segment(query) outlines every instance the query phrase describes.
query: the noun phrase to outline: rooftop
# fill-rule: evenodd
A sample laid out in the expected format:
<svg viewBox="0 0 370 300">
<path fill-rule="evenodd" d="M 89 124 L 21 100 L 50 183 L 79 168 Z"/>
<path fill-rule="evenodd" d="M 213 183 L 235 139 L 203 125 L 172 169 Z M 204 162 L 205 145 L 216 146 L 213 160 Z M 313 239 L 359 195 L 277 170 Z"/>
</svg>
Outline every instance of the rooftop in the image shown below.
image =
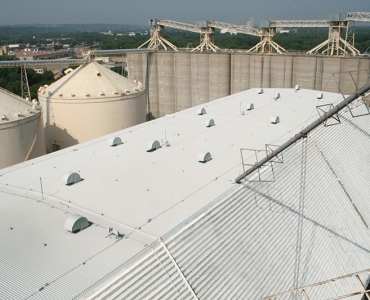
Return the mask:
<svg viewBox="0 0 370 300">
<path fill-rule="evenodd" d="M 124 264 L 147 249 L 152 244 L 208 205 L 217 198 L 235 188 L 234 180 L 242 171 L 240 148 L 247 148 L 263 150 L 266 144 L 280 145 L 318 117 L 316 105 L 341 102 L 342 98 L 340 94 L 324 93 L 323 99 L 317 99 L 318 91 L 286 89 L 265 89 L 261 95 L 258 88 L 246 91 L 176 113 L 17 165 L 0 170 L 0 209 L 8 213 L 0 219 L 1 237 L 0 248 L 4 250 L 0 258 L 0 277 L 5 278 L 0 283 L 0 298 L 26 298 L 32 295 L 37 299 L 63 299 L 75 297 L 82 294 Z M 64 229 L 64 222 L 73 214 L 84 216 L 92 223 L 89 227 L 75 234 Z M 69 172 L 77 172 L 83 180 L 68 186 L 63 183 L 63 176 Z M 213 158 L 205 163 L 199 162 L 199 152 L 203 158 L 208 151 Z M 119 137 L 123 143 L 115 146 L 109 144 L 112 137 Z M 161 146 L 153 151 L 148 151 L 154 140 Z M 254 157 L 251 153 L 244 162 L 254 163 Z M 280 121 L 275 124 L 271 123 L 278 116 Z M 198 114 L 201 108 L 206 110 L 205 114 Z"/>
</svg>

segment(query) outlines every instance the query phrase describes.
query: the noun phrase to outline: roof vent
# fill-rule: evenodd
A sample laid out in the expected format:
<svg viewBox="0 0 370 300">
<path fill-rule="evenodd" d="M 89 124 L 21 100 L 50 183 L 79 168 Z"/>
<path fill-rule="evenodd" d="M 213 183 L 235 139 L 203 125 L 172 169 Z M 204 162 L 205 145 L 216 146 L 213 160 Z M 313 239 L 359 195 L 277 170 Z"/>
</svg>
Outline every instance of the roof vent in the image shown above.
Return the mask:
<svg viewBox="0 0 370 300">
<path fill-rule="evenodd" d="M 160 144 L 158 140 L 153 140 L 155 141 L 150 141 L 147 146 L 147 152 L 151 152 L 156 150 L 160 148 L 161 148 Z"/>
<path fill-rule="evenodd" d="M 254 105 L 255 104 L 251 103 L 247 105 L 247 110 L 253 110 L 254 109 Z"/>
<path fill-rule="evenodd" d="M 115 95 L 118 95 L 120 93 L 117 91 L 113 91 L 114 96 Z"/>
<path fill-rule="evenodd" d="M 280 120 L 279 116 L 272 116 L 271 119 L 270 118 L 272 124 L 276 124 L 280 122 Z"/>
<path fill-rule="evenodd" d="M 66 221 L 64 227 L 67 230 L 73 233 L 75 233 L 89 226 L 89 221 L 84 217 L 80 215 L 76 214 L 70 216 L 69 217 Z"/>
<path fill-rule="evenodd" d="M 197 114 L 200 115 L 206 114 L 206 109 L 204 108 L 200 108 L 197 110 Z"/>
<path fill-rule="evenodd" d="M 123 144 L 121 138 L 119 137 L 113 137 L 108 140 L 109 145 L 114 147 L 118 145 Z"/>
<path fill-rule="evenodd" d="M 323 93 L 318 93 L 317 95 L 317 99 L 323 99 Z"/>
<path fill-rule="evenodd" d="M 7 120 L 7 119 L 6 115 L 1 115 L 0 118 L 1 121 Z"/>
<path fill-rule="evenodd" d="M 209 153 L 211 152 L 199 152 L 197 156 L 197 160 L 200 162 L 205 163 L 211 160 L 212 158 L 211 154 Z"/>
<path fill-rule="evenodd" d="M 30 109 L 32 108 L 27 108 L 26 111 L 27 112 L 31 114 L 35 114 L 35 111 L 31 110 L 34 108 Z"/>
<path fill-rule="evenodd" d="M 275 93 L 274 98 L 276 100 L 280 98 L 280 93 Z"/>
<path fill-rule="evenodd" d="M 37 110 L 41 110 L 42 108 L 37 102 L 33 104 L 32 109 Z"/>
<path fill-rule="evenodd" d="M 91 95 L 88 93 L 86 93 L 85 96 L 88 97 Z"/>
<path fill-rule="evenodd" d="M 66 173 L 63 177 L 63 183 L 66 185 L 72 185 L 81 181 L 81 178 L 79 174 L 75 172 L 68 172 L 70 173 Z"/>
<path fill-rule="evenodd" d="M 48 91 L 48 95 L 52 95 L 52 92 L 50 91 Z"/>
<path fill-rule="evenodd" d="M 74 92 L 72 95 L 71 93 L 71 97 L 75 97 L 75 96 Z"/>
<path fill-rule="evenodd" d="M 16 112 L 15 115 L 17 117 L 22 117 L 22 118 L 26 116 L 21 112 Z"/>
<path fill-rule="evenodd" d="M 300 85 L 296 85 L 295 88 L 296 91 L 300 90 Z"/>
<path fill-rule="evenodd" d="M 59 97 L 62 97 L 64 95 L 61 93 L 60 92 Z"/>
<path fill-rule="evenodd" d="M 96 74 L 97 76 L 101 76 L 101 75 L 100 71 L 96 70 Z"/>
<path fill-rule="evenodd" d="M 263 94 L 264 92 L 263 88 L 259 89 L 258 90 L 258 94 Z"/>
<path fill-rule="evenodd" d="M 100 93 L 101 96 L 104 96 L 105 94 L 102 90 Z"/>
<path fill-rule="evenodd" d="M 214 120 L 215 119 L 207 119 L 205 122 L 205 126 L 207 127 L 211 127 L 215 125 Z"/>
</svg>

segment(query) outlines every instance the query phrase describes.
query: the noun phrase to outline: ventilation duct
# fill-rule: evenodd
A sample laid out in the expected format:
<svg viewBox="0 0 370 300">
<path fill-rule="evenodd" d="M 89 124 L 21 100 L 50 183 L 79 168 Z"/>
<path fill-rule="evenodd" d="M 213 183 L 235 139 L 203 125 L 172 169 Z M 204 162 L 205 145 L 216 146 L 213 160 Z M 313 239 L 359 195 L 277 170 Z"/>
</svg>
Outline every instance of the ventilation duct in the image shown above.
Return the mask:
<svg viewBox="0 0 370 300">
<path fill-rule="evenodd" d="M 253 110 L 254 108 L 254 104 L 252 103 L 247 105 L 247 110 Z"/>
<path fill-rule="evenodd" d="M 300 90 L 300 85 L 296 85 L 295 88 L 296 91 Z"/>
<path fill-rule="evenodd" d="M 207 127 L 211 127 L 215 125 L 214 120 L 215 119 L 209 119 L 205 121 L 205 126 Z"/>
<path fill-rule="evenodd" d="M 89 221 L 84 217 L 80 215 L 76 214 L 72 215 L 66 220 L 64 227 L 67 230 L 73 233 L 75 233 L 89 226 Z"/>
<path fill-rule="evenodd" d="M 206 109 L 204 108 L 200 108 L 197 110 L 197 114 L 200 115 L 206 114 Z"/>
<path fill-rule="evenodd" d="M 75 172 L 69 172 L 63 176 L 63 183 L 67 185 L 72 185 L 82 180 L 79 174 Z"/>
<path fill-rule="evenodd" d="M 264 92 L 264 90 L 262 88 L 258 90 L 258 94 L 263 94 Z"/>
<path fill-rule="evenodd" d="M 276 100 L 280 98 L 280 93 L 275 93 L 274 98 Z"/>
<path fill-rule="evenodd" d="M 160 148 L 161 148 L 160 144 L 158 140 L 153 140 L 155 141 L 150 141 L 147 146 L 147 152 L 155 151 L 156 150 Z"/>
<path fill-rule="evenodd" d="M 272 124 L 276 124 L 280 122 L 280 120 L 279 116 L 272 116 L 271 118 L 271 122 Z"/>
<path fill-rule="evenodd" d="M 323 93 L 318 93 L 317 95 L 317 99 L 323 99 Z"/>
<path fill-rule="evenodd" d="M 211 160 L 212 158 L 211 154 L 209 153 L 211 152 L 199 152 L 197 156 L 197 160 L 200 162 L 205 163 Z"/>
<path fill-rule="evenodd" d="M 121 138 L 119 137 L 113 137 L 108 140 L 109 145 L 114 147 L 118 145 L 123 144 Z"/>
</svg>

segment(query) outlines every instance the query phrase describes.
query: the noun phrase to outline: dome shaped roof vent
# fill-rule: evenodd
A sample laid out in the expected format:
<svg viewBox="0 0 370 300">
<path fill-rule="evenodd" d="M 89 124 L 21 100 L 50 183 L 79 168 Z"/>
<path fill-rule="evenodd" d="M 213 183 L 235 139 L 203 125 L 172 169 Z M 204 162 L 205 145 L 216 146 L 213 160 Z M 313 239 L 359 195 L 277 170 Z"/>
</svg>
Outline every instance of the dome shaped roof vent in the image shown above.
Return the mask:
<svg viewBox="0 0 370 300">
<path fill-rule="evenodd" d="M 206 109 L 204 108 L 200 108 L 198 109 L 197 110 L 197 114 L 200 115 L 206 114 Z"/>
<path fill-rule="evenodd" d="M 279 116 L 272 116 L 270 120 L 272 124 L 276 124 L 280 122 L 280 120 Z"/>
<path fill-rule="evenodd" d="M 68 172 L 70 173 L 66 173 L 63 177 L 63 183 L 66 185 L 72 185 L 81 181 L 81 178 L 79 174 L 75 172 Z"/>
<path fill-rule="evenodd" d="M 80 215 L 76 214 L 72 215 L 66 220 L 64 227 L 67 230 L 73 233 L 79 232 L 80 231 L 89 226 L 89 221 L 84 217 Z"/>
<path fill-rule="evenodd" d="M 113 138 L 109 138 L 108 142 L 110 146 L 114 147 L 118 145 L 123 144 L 123 143 L 120 137 L 111 137 Z"/>
<path fill-rule="evenodd" d="M 158 140 L 153 140 L 155 141 L 149 141 L 148 145 L 147 146 L 147 152 L 151 152 L 156 150 L 160 148 L 161 148 L 160 144 Z"/>
<path fill-rule="evenodd" d="M 209 153 L 211 152 L 199 152 L 197 156 L 197 160 L 200 162 L 205 163 L 211 160 L 212 158 L 211 154 Z"/>
<path fill-rule="evenodd" d="M 205 121 L 205 126 L 207 127 L 211 127 L 215 125 L 214 119 L 209 119 Z"/>
</svg>

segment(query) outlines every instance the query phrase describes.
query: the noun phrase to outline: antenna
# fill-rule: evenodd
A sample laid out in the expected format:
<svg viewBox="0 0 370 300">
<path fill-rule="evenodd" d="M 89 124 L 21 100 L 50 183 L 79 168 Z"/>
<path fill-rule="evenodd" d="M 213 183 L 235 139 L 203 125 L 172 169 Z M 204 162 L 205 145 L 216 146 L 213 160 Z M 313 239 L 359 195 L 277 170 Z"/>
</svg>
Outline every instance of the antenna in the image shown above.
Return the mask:
<svg viewBox="0 0 370 300">
<path fill-rule="evenodd" d="M 40 183 L 42 196 L 42 200 L 44 200 L 43 189 L 41 176 L 40 178 Z"/>
</svg>

